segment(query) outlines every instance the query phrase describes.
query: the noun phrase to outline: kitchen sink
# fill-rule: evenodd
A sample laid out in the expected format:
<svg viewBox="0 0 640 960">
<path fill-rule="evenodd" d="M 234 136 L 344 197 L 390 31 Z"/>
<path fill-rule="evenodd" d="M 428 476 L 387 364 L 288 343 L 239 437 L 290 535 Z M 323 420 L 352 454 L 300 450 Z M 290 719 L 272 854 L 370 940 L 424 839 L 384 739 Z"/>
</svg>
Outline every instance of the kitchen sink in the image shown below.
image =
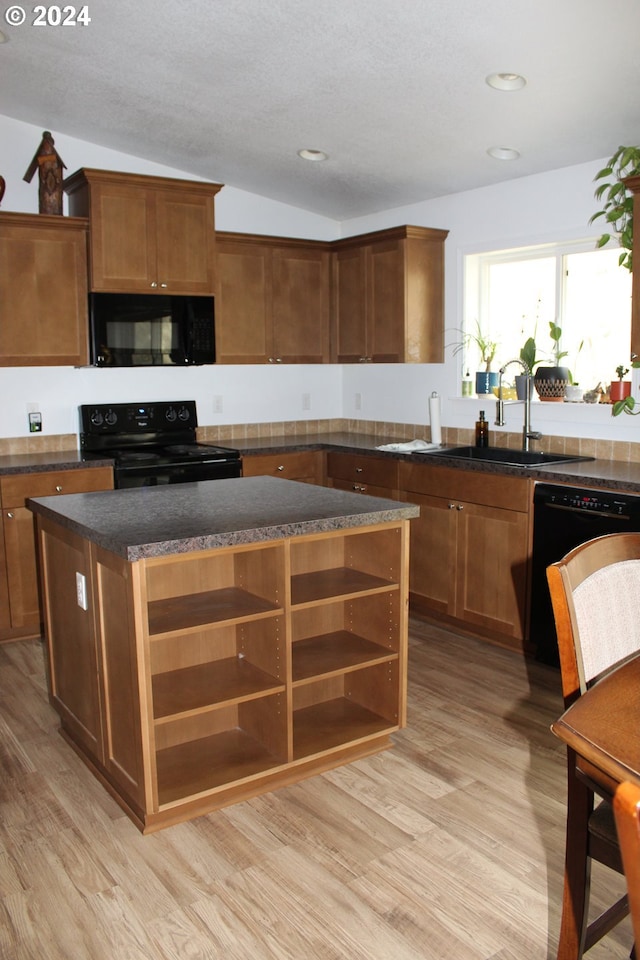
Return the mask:
<svg viewBox="0 0 640 960">
<path fill-rule="evenodd" d="M 443 457 L 460 460 L 489 462 L 526 467 L 533 467 L 571 462 L 586 461 L 594 461 L 594 457 L 565 454 L 548 453 L 540 451 L 527 451 L 493 447 L 486 448 L 471 446 L 465 446 L 428 452 L 428 457 Z"/>
</svg>

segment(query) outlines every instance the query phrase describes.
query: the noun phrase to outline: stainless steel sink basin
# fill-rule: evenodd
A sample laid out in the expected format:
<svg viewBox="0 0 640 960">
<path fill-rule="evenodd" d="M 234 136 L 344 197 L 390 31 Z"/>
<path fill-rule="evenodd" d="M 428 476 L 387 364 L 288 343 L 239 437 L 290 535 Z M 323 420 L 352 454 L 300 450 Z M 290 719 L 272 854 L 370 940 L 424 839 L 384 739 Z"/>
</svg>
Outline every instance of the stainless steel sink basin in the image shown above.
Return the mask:
<svg viewBox="0 0 640 960">
<path fill-rule="evenodd" d="M 569 462 L 594 461 L 594 457 L 565 454 L 546 453 L 541 451 L 525 451 L 494 447 L 482 448 L 471 446 L 464 446 L 429 452 L 428 457 L 444 457 L 459 460 L 492 462 L 523 467 L 535 467 L 543 465 L 560 464 Z"/>
</svg>

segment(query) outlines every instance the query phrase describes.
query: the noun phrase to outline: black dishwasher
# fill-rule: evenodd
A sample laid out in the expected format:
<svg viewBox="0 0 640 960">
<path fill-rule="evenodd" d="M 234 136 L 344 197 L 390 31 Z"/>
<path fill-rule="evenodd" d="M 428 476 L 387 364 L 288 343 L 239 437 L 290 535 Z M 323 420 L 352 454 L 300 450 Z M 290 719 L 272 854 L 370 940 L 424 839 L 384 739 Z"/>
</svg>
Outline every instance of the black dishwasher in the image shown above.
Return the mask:
<svg viewBox="0 0 640 960">
<path fill-rule="evenodd" d="M 555 626 L 546 576 L 546 566 L 560 559 L 570 550 L 586 541 L 605 534 L 640 531 L 640 495 L 548 484 L 536 484 L 534 492 L 534 520 L 531 593 L 530 642 L 536 646 L 536 658 L 542 662 L 553 665 L 559 664 Z"/>
</svg>

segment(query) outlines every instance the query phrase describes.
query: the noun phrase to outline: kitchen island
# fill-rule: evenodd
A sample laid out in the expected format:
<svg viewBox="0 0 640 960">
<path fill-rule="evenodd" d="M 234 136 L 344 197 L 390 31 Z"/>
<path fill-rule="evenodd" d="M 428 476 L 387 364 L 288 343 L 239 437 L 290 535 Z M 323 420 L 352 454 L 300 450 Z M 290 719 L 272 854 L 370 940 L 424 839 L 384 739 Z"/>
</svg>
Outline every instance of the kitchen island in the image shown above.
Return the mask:
<svg viewBox="0 0 640 960">
<path fill-rule="evenodd" d="M 61 732 L 143 832 L 156 830 L 389 747 L 391 734 L 406 723 L 406 686 L 409 520 L 420 512 L 412 505 L 268 477 L 257 477 L 170 486 L 40 498 L 28 502 L 37 517 L 51 701 L 61 718 Z"/>
</svg>

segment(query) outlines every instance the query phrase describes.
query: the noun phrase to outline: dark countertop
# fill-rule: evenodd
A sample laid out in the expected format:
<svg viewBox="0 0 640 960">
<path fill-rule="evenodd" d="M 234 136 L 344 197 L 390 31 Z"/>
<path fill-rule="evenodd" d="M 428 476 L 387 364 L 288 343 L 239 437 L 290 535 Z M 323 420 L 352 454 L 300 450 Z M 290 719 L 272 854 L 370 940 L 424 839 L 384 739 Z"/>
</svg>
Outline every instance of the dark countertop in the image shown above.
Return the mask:
<svg viewBox="0 0 640 960">
<path fill-rule="evenodd" d="M 0 476 L 6 476 L 14 474 L 24 474 L 51 471 L 63 471 L 89 467 L 108 467 L 113 466 L 113 460 L 107 457 L 99 460 L 84 461 L 79 450 L 66 450 L 28 454 L 0 455 Z"/>
<path fill-rule="evenodd" d="M 408 519 L 419 516 L 419 508 L 411 504 L 271 477 L 249 477 L 133 489 L 126 489 L 30 499 L 27 503 L 33 512 L 58 523 L 84 538 L 130 561 L 171 554 L 191 552 L 224 546 L 258 542 Z"/>
<path fill-rule="evenodd" d="M 427 454 L 405 454 L 392 451 L 380 451 L 375 447 L 398 441 L 396 436 L 383 437 L 345 432 L 334 432 L 311 435 L 304 437 L 288 436 L 248 439 L 235 438 L 220 441 L 220 445 L 237 449 L 242 455 L 287 453 L 306 450 L 332 450 L 459 469 L 523 477 L 536 480 L 640 493 L 640 463 L 597 459 L 593 461 L 568 463 L 537 468 L 526 468 L 493 463 L 452 460 L 442 457 L 433 458 Z M 0 475 L 114 465 L 111 459 L 83 461 L 79 451 L 0 456 Z"/>
</svg>

